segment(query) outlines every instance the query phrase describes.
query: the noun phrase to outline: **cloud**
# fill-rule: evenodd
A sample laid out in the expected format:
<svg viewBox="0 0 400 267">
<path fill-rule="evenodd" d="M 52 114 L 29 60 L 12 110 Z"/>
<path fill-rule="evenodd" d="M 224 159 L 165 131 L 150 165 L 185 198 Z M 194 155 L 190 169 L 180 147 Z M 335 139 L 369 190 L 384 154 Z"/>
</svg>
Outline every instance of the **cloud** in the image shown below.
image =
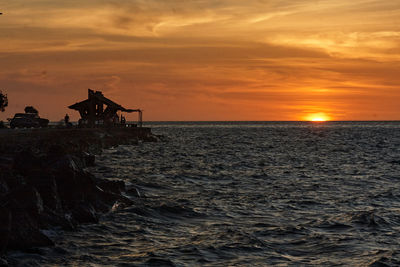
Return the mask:
<svg viewBox="0 0 400 267">
<path fill-rule="evenodd" d="M 87 87 L 101 89 L 125 106 L 144 107 L 150 119 L 212 119 L 207 111 L 212 111 L 216 119 L 299 119 L 307 112 L 327 112 L 334 118 L 365 119 L 373 112 L 379 118 L 397 118 L 394 102 L 400 100 L 398 74 L 400 53 L 398 21 L 400 6 L 395 2 L 368 0 L 343 1 L 276 0 L 166 1 L 153 0 L 143 1 L 97 0 L 77 1 L 29 0 L 31 1 L 14 0 L 5 2 L 0 20 L 0 62 L 0 87 L 8 90 L 10 96 L 20 105 L 40 95 L 40 108 L 55 119 L 66 111 L 59 111 L 54 102 L 64 107 L 85 97 Z M 11 107 L 10 112 L 18 108 Z"/>
</svg>

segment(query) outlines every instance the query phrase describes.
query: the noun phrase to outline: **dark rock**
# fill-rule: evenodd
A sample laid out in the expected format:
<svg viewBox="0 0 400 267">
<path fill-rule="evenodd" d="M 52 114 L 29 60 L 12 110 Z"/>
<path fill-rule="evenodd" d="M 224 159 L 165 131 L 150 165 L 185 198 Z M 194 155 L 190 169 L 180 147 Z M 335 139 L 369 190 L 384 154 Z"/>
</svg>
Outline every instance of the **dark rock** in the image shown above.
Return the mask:
<svg viewBox="0 0 400 267">
<path fill-rule="evenodd" d="M 13 168 L 13 164 L 14 160 L 12 156 L 8 155 L 0 155 L 0 169 L 2 170 L 9 169 L 9 170 Z"/>
<path fill-rule="evenodd" d="M 0 258 L 0 267 L 5 267 L 9 266 L 8 262 L 6 262 L 8 261 L 2 258 Z"/>
<path fill-rule="evenodd" d="M 63 208 L 68 210 L 76 205 L 76 203 L 79 203 L 83 201 L 88 197 L 85 193 L 91 191 L 95 186 L 93 182 L 87 181 L 91 179 L 81 173 L 75 167 L 77 166 L 72 166 L 66 169 L 64 168 L 60 169 L 60 171 L 54 172 L 56 184 Z M 90 184 L 93 184 L 91 187 Z"/>
<path fill-rule="evenodd" d="M 9 193 L 9 192 L 18 188 L 26 184 L 25 180 L 23 177 L 23 176 L 17 174 L 13 171 L 1 170 L 0 176 L 3 181 L 3 190 L 8 191 L 4 193 Z"/>
<path fill-rule="evenodd" d="M 98 217 L 95 210 L 92 205 L 91 205 L 87 203 L 80 203 L 79 205 L 75 206 L 72 210 L 72 215 L 75 220 L 79 223 L 98 223 Z"/>
<path fill-rule="evenodd" d="M 52 227 L 60 227 L 65 230 L 72 230 L 76 229 L 77 225 L 77 223 L 74 219 L 71 214 L 65 213 L 57 213 L 50 209 L 46 208 L 45 208 L 44 212 L 41 214 L 39 222 L 39 227 L 42 229 L 48 229 Z"/>
<path fill-rule="evenodd" d="M 39 173 L 33 173 L 28 177 L 26 179 L 28 183 L 36 188 L 40 195 L 43 201 L 43 205 L 48 207 L 55 211 L 59 211 L 62 208 L 60 199 L 58 193 L 57 186 L 54 175 L 50 173 L 45 173 L 41 172 Z"/>
<path fill-rule="evenodd" d="M 61 247 L 58 247 L 58 246 L 54 248 L 54 252 L 59 253 L 57 254 L 67 255 L 68 253 L 68 251 Z"/>
<path fill-rule="evenodd" d="M 125 184 L 123 181 L 119 180 L 113 180 L 103 179 L 97 178 L 99 179 L 95 179 L 95 181 L 96 185 L 100 187 L 103 190 L 107 192 L 111 192 L 116 194 L 120 194 L 123 192 L 125 192 Z"/>
<path fill-rule="evenodd" d="M 9 188 L 6 181 L 1 177 L 0 178 L 0 196 L 9 193 Z"/>
<path fill-rule="evenodd" d="M 49 158 L 48 164 L 52 170 L 53 170 L 59 173 L 62 172 L 67 171 L 80 172 L 83 167 L 76 158 L 71 155 L 64 155 L 62 156 L 53 158 Z"/>
<path fill-rule="evenodd" d="M 61 157 L 67 154 L 68 154 L 66 147 L 59 144 L 51 144 L 48 149 L 48 156 L 53 157 Z"/>
<path fill-rule="evenodd" d="M 83 155 L 83 160 L 85 164 L 85 166 L 89 167 L 90 166 L 94 166 L 95 164 L 95 155 L 87 153 L 88 152 L 84 152 Z"/>
<path fill-rule="evenodd" d="M 95 178 L 93 175 L 78 168 L 73 162 L 61 168 L 63 171 L 58 171 L 54 173 L 59 195 L 64 209 L 67 210 L 72 210 L 81 203 L 87 203 L 92 205 L 96 211 L 106 211 L 110 209 L 114 203 L 118 200 L 119 196 L 111 194 L 107 194 L 106 191 L 97 186 L 95 182 Z M 120 183 L 118 187 L 121 187 Z"/>
<path fill-rule="evenodd" d="M 33 187 L 29 185 L 24 185 L 12 191 L 2 199 L 3 207 L 1 212 L 2 222 L 2 231 L 6 237 L 4 242 L 8 249 L 25 249 L 36 246 L 48 246 L 54 243 L 46 236 L 40 232 L 38 221 L 43 211 L 43 207 L 42 200 L 37 190 Z"/>
<path fill-rule="evenodd" d="M 15 200 L 9 202 L 8 207 L 11 212 L 12 220 L 10 234 L 9 236 L 8 249 L 24 250 L 35 247 L 51 246 L 55 244 L 45 235 L 39 230 L 37 221 L 34 220 Z"/>
<path fill-rule="evenodd" d="M 136 187 L 133 187 L 127 190 L 127 194 L 129 194 L 129 195 L 134 197 L 141 198 L 142 196 L 140 192 Z"/>
<path fill-rule="evenodd" d="M 39 156 L 34 153 L 33 153 L 31 148 L 24 148 L 24 149 L 15 155 L 13 166 L 15 170 L 24 175 L 26 175 L 30 172 L 34 170 L 38 171 L 46 168 L 45 162 Z"/>
<path fill-rule="evenodd" d="M 94 208 L 98 211 L 103 212 L 108 212 L 119 199 L 121 197 L 120 195 L 109 192 L 107 192 L 98 187 L 97 188 L 96 199 L 92 200 L 92 204 Z"/>
<path fill-rule="evenodd" d="M 123 207 L 128 207 L 134 205 L 135 202 L 128 198 L 124 196 L 120 195 L 119 194 L 118 202 L 122 204 Z"/>
<path fill-rule="evenodd" d="M 116 194 L 111 192 L 107 192 L 99 188 L 98 194 L 99 198 L 97 202 L 95 202 L 96 208 L 98 210 L 105 212 L 109 211 L 111 208 L 115 208 L 116 207 L 121 208 L 130 206 L 134 204 L 134 202 L 128 198 L 120 194 Z"/>
<path fill-rule="evenodd" d="M 8 244 L 9 236 L 11 231 L 11 227 L 12 217 L 10 210 L 6 209 L 7 208 L 0 207 L 0 254 L 1 256 L 4 252 Z"/>
<path fill-rule="evenodd" d="M 25 212 L 34 218 L 38 218 L 43 210 L 43 203 L 40 195 L 37 190 L 33 187 L 29 185 L 24 185 L 14 190 L 9 194 L 5 198 L 7 202 L 13 202 L 18 203 L 17 208 L 21 210 L 21 212 Z"/>
<path fill-rule="evenodd" d="M 84 167 L 95 165 L 95 158 L 94 154 L 101 153 L 101 149 L 122 144 L 137 144 L 138 140 L 145 141 L 156 141 L 147 127 L 138 129 L 55 129 L 33 132 L 4 132 L 0 141 L 0 150 L 4 152 L 0 157 L 0 254 L 6 250 L 13 249 L 29 251 L 36 251 L 34 247 L 52 246 L 53 242 L 39 230 L 60 227 L 67 230 L 75 229 L 78 223 L 97 223 L 99 212 L 105 212 L 133 205 L 133 201 L 120 194 L 125 191 L 125 185 L 123 181 L 97 179 L 92 174 L 85 172 Z M 140 196 L 139 192 L 130 190 L 132 195 Z"/>
<path fill-rule="evenodd" d="M 148 135 L 147 135 L 143 137 L 143 141 L 148 142 L 158 142 L 159 140 L 157 137 L 157 136 L 150 134 Z"/>
<path fill-rule="evenodd" d="M 95 183 L 95 176 L 85 171 L 81 171 L 78 173 L 76 173 L 76 178 L 80 185 L 80 189 L 82 194 L 83 194 L 83 199 L 87 201 L 96 201 L 98 198 L 98 193 L 99 191 L 97 186 Z"/>
</svg>

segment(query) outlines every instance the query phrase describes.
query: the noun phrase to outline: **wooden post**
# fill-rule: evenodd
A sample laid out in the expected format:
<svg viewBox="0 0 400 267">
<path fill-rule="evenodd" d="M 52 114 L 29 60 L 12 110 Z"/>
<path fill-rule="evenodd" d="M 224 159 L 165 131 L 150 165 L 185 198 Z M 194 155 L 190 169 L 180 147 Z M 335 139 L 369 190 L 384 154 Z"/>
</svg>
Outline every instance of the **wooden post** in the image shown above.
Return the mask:
<svg viewBox="0 0 400 267">
<path fill-rule="evenodd" d="M 139 109 L 138 112 L 139 110 L 138 114 L 139 116 L 138 125 L 140 127 L 142 127 L 143 123 L 142 112 L 143 111 Z"/>
</svg>

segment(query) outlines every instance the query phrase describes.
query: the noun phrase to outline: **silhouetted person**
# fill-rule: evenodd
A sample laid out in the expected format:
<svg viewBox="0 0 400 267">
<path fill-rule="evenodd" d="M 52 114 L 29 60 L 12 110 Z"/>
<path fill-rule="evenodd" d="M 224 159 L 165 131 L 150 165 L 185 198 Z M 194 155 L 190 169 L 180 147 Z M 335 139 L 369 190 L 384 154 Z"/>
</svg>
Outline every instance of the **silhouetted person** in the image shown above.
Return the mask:
<svg viewBox="0 0 400 267">
<path fill-rule="evenodd" d="M 68 128 L 71 124 L 69 121 L 70 119 L 68 114 L 66 114 L 64 118 L 65 124 Z"/>
</svg>

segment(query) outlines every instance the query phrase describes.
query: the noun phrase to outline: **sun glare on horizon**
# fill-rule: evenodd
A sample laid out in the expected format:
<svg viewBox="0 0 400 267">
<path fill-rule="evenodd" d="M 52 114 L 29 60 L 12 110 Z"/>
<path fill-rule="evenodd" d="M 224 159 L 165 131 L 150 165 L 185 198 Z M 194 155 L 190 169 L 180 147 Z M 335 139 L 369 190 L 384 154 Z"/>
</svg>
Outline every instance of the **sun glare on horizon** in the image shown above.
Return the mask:
<svg viewBox="0 0 400 267">
<path fill-rule="evenodd" d="M 317 122 L 322 122 L 326 121 L 326 119 L 319 117 L 315 117 L 317 118 L 314 118 L 310 121 Z"/>
<path fill-rule="evenodd" d="M 328 121 L 330 120 L 329 116 L 325 115 L 327 114 L 321 113 L 317 113 L 315 114 L 311 114 L 305 117 L 306 122 L 307 121 L 316 122 L 323 122 Z"/>
</svg>

